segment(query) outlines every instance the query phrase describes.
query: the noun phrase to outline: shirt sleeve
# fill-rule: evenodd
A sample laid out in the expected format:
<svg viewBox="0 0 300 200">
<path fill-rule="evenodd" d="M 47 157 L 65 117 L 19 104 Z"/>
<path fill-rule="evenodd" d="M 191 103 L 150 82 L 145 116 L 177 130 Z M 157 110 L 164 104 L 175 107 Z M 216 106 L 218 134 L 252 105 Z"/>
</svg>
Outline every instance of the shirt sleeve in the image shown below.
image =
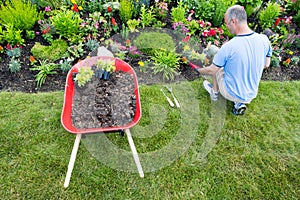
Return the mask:
<svg viewBox="0 0 300 200">
<path fill-rule="evenodd" d="M 216 55 L 215 55 L 213 60 L 212 62 L 215 66 L 220 67 L 220 68 L 225 66 L 228 56 L 229 48 L 228 49 L 228 45 L 226 42 L 220 49 Z"/>
</svg>

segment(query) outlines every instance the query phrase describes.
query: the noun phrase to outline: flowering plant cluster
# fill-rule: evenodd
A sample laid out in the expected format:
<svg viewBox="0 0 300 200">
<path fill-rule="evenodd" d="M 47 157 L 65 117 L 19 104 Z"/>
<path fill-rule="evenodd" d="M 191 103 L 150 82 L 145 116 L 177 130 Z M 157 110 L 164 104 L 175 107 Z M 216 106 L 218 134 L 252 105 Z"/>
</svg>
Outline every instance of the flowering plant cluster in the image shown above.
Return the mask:
<svg viewBox="0 0 300 200">
<path fill-rule="evenodd" d="M 160 0 L 155 0 L 155 5 L 156 3 L 155 8 L 156 16 L 163 20 L 166 18 L 168 10 L 169 10 L 168 7 L 168 3 Z"/>
<path fill-rule="evenodd" d="M 84 1 L 78 1 L 78 4 L 75 0 L 71 0 L 72 5 L 71 10 L 73 10 L 75 12 L 79 12 L 83 10 L 82 6 L 80 6 L 84 4 Z"/>
</svg>

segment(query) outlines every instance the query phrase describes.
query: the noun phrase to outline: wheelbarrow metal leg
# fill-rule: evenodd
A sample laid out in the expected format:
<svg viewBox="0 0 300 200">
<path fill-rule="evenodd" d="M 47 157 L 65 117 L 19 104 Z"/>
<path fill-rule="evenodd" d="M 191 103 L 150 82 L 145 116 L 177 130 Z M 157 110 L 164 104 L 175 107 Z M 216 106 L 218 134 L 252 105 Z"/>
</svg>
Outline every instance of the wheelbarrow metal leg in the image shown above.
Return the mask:
<svg viewBox="0 0 300 200">
<path fill-rule="evenodd" d="M 135 162 L 140 176 L 141 177 L 143 178 L 144 176 L 143 170 L 139 159 L 138 154 L 135 147 L 131 134 L 129 129 L 125 129 L 125 132 L 127 136 L 128 140 L 133 156 Z"/>
<path fill-rule="evenodd" d="M 73 148 L 70 159 L 68 167 L 68 169 L 65 180 L 64 185 L 64 186 L 66 189 L 69 185 L 70 180 L 72 172 L 76 158 L 77 153 L 82 134 L 77 134 L 76 137 Z"/>
</svg>

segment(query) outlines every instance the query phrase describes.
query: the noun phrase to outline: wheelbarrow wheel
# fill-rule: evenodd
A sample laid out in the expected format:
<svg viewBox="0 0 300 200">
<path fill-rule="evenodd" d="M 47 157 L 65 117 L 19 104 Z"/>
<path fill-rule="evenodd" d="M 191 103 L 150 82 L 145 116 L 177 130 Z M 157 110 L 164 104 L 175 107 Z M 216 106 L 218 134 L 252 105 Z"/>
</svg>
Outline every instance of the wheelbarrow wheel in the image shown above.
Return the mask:
<svg viewBox="0 0 300 200">
<path fill-rule="evenodd" d="M 124 137 L 125 133 L 125 131 L 124 130 L 120 130 L 119 132 L 120 136 Z"/>
</svg>

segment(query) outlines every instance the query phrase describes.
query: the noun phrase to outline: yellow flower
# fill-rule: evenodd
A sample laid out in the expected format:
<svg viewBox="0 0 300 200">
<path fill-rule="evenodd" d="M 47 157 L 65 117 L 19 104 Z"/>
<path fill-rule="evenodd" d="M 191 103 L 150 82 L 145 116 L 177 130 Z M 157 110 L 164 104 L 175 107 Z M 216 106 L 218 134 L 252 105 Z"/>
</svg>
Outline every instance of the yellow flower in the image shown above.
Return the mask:
<svg viewBox="0 0 300 200">
<path fill-rule="evenodd" d="M 81 10 L 83 9 L 82 6 L 78 6 L 78 9 Z"/>
<path fill-rule="evenodd" d="M 184 46 L 184 51 L 189 50 L 191 48 L 187 45 Z"/>
<path fill-rule="evenodd" d="M 289 51 L 288 54 L 293 55 L 294 52 L 293 51 Z"/>
<path fill-rule="evenodd" d="M 140 67 L 142 67 L 146 64 L 142 61 L 139 61 L 138 63 Z"/>
<path fill-rule="evenodd" d="M 73 4 L 76 4 L 76 1 L 75 0 L 71 0 L 72 5 Z"/>
</svg>

